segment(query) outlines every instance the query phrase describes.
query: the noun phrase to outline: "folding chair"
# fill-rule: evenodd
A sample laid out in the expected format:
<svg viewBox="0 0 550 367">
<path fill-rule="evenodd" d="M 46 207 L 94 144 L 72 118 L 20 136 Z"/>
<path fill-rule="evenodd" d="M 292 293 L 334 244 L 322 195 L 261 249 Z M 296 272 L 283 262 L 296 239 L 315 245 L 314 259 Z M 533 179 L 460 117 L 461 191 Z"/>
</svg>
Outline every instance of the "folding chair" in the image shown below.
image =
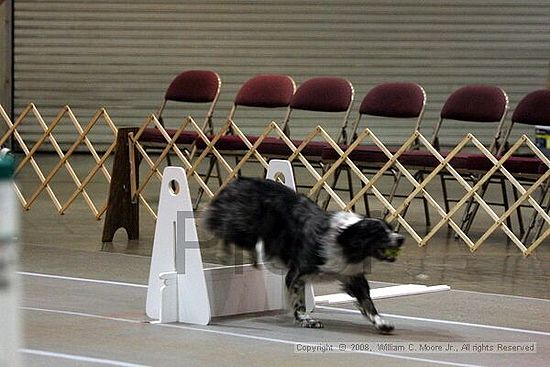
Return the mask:
<svg viewBox="0 0 550 367">
<path fill-rule="evenodd" d="M 296 85 L 293 79 L 287 75 L 257 75 L 245 82 L 241 87 L 234 98 L 232 107 L 228 115 L 227 119 L 233 121 L 238 107 L 260 108 L 277 109 L 282 108 L 286 108 L 286 112 L 281 123 L 282 125 L 287 121 L 290 111 L 289 106 L 293 95 L 296 89 Z M 215 145 L 216 149 L 226 155 L 234 155 L 238 157 L 244 153 L 248 148 L 245 143 L 239 136 L 235 136 L 230 128 L 227 134 L 219 137 Z M 258 150 L 263 153 L 276 154 L 285 154 L 287 146 L 281 143 L 280 139 L 269 137 L 265 137 Z M 217 159 L 211 155 L 209 165 L 204 182 L 208 183 L 212 175 L 213 166 L 217 164 Z M 247 135 L 246 137 L 253 145 L 260 137 L 256 136 Z M 197 143 L 198 149 L 205 149 L 206 143 L 202 140 L 198 138 Z M 203 190 L 200 188 L 195 205 L 197 206 L 202 196 Z M 221 180 L 220 173 L 218 169 L 218 180 Z"/>
<path fill-rule="evenodd" d="M 167 89 L 162 103 L 156 115 L 158 122 L 148 119 L 134 135 L 130 135 L 130 152 L 136 148 L 143 154 L 147 154 L 146 149 L 151 147 L 162 149 L 160 156 L 152 166 L 141 187 L 137 188 L 137 182 L 131 181 L 133 197 L 142 191 L 151 175 L 157 171 L 164 156 L 167 160 L 167 164 L 171 165 L 169 142 L 181 128 L 187 127 L 188 121 L 184 120 L 180 125 L 180 129 L 166 129 L 163 116 L 168 101 L 182 102 L 196 104 L 209 104 L 201 129 L 205 133 L 213 133 L 212 119 L 216 103 L 218 99 L 221 87 L 221 80 L 217 72 L 206 70 L 189 70 L 181 73 L 175 77 Z M 196 149 L 195 143 L 199 136 L 199 132 L 195 130 L 184 130 L 179 132 L 175 144 L 182 147 L 190 160 L 193 156 Z M 130 155 L 130 168 L 137 171 L 139 162 L 135 162 Z M 155 127 L 150 128 L 151 121 Z"/>
<path fill-rule="evenodd" d="M 289 106 L 293 95 L 296 89 L 296 85 L 293 79 L 287 75 L 259 75 L 250 79 L 242 85 L 235 97 L 230 111 L 227 118 L 229 120 L 233 120 L 237 110 L 239 107 L 262 108 L 276 109 L 279 108 L 285 108 L 286 112 L 283 119 L 280 123 L 282 127 L 289 118 L 290 110 Z M 243 151 L 248 149 L 245 143 L 238 137 L 234 135 L 230 128 L 229 134 L 221 137 L 216 144 L 217 149 L 223 151 Z M 274 150 L 279 144 L 279 139 L 266 137 L 259 149 L 260 151 L 269 147 L 275 147 Z M 258 136 L 246 135 L 251 143 L 255 143 L 259 137 Z M 275 151 L 272 153 L 279 153 Z"/>
<path fill-rule="evenodd" d="M 392 122 L 396 119 L 414 119 L 413 131 L 419 129 L 423 114 L 426 101 L 426 93 L 420 85 L 413 83 L 394 83 L 380 84 L 371 89 L 364 97 L 347 143 L 341 146 L 344 151 L 348 149 L 350 143 L 357 138 L 357 132 L 362 118 L 368 116 L 390 118 Z M 359 145 L 350 153 L 349 157 L 361 170 L 377 169 L 389 159 L 376 145 Z M 322 155 L 323 162 L 328 165 L 340 158 L 340 154 L 330 147 L 324 149 Z M 335 173 L 332 188 L 335 189 L 342 169 L 346 169 L 348 173 L 348 190 L 351 198 L 353 195 L 353 188 L 349 179 L 349 169 L 342 165 Z M 369 214 L 367 195 L 364 195 L 365 211 Z M 391 173 L 397 183 L 399 174 L 392 169 Z M 395 152 L 400 147 L 388 147 L 391 152 Z M 390 200 L 396 192 L 393 187 L 390 193 Z M 330 195 L 324 203 L 324 208 L 328 206 Z"/>
<path fill-rule="evenodd" d="M 334 114 L 337 113 L 343 114 L 338 129 L 338 133 L 335 141 L 339 144 L 345 144 L 348 138 L 347 127 L 354 96 L 354 89 L 352 84 L 349 80 L 339 77 L 315 77 L 307 80 L 299 86 L 294 95 L 290 104 L 290 113 L 288 118 L 283 127 L 284 132 L 289 136 L 291 135 L 291 115 L 294 115 L 294 119 L 300 118 L 306 116 L 302 114 L 298 114 L 298 111 L 314 112 Z M 327 141 L 323 141 L 309 140 L 300 152 L 309 163 L 318 166 L 322 173 L 325 169 L 323 163 L 322 156 L 323 150 L 332 146 Z M 293 140 L 293 144 L 297 147 L 306 142 L 303 140 Z M 319 124 L 324 128 L 336 127 L 338 125 L 324 123 Z M 297 184 L 296 188 L 310 188 L 310 186 L 302 184 Z M 315 201 L 319 198 L 320 190 L 315 195 Z M 294 161 L 293 165 L 302 165 Z"/>
<path fill-rule="evenodd" d="M 271 86 L 269 92 L 273 96 L 267 97 L 267 92 L 259 93 L 251 87 L 246 85 L 243 86 L 244 91 L 240 91 L 236 98 L 236 102 L 228 118 L 232 119 L 237 106 L 241 105 L 255 107 L 277 107 L 288 106 L 289 108 L 281 126 L 287 136 L 291 137 L 290 128 L 291 115 L 296 114 L 296 110 L 315 112 L 343 113 L 343 118 L 337 140 L 341 142 L 345 141 L 347 123 L 354 95 L 353 87 L 350 81 L 337 77 L 315 77 L 306 81 L 290 93 L 289 85 L 285 85 L 285 94 Z M 258 151 L 268 154 L 279 155 L 287 155 L 292 152 L 280 138 L 265 138 L 258 148 Z M 311 141 L 301 152 L 306 156 L 321 158 L 322 149 L 329 144 L 325 142 Z M 291 139 L 295 145 L 300 145 L 302 140 Z M 258 137 L 250 136 L 250 140 L 253 144 Z M 290 101 L 286 101 L 290 95 Z M 275 98 L 275 104 L 271 99 Z"/>
<path fill-rule="evenodd" d="M 346 128 L 353 97 L 353 86 L 348 80 L 336 77 L 318 77 L 307 80 L 294 91 L 294 82 L 290 83 L 291 79 L 287 79 L 287 85 L 278 80 L 276 84 L 280 87 L 270 86 L 268 82 L 274 82 L 273 76 L 254 79 L 246 83 L 236 97 L 233 109 L 229 114 L 229 118 L 234 118 L 234 113 L 238 106 L 261 107 L 279 107 L 288 106 L 288 111 L 281 125 L 286 135 L 290 137 L 290 122 L 292 114 L 296 115 L 296 110 L 315 112 L 343 113 L 343 119 L 340 129 L 338 140 L 343 142 L 346 137 Z M 289 157 L 293 151 L 288 147 L 284 141 L 276 137 L 261 137 L 263 139 L 257 149 L 259 153 L 271 157 Z M 216 149 L 235 154 L 241 154 L 249 149 L 240 137 L 229 134 L 220 137 L 215 144 Z M 310 141 L 301 152 L 306 157 L 321 162 L 322 149 L 330 145 L 326 142 L 318 141 Z M 261 136 L 250 136 L 245 137 L 254 145 Z M 302 144 L 303 140 L 290 139 L 295 146 Z M 205 143 L 197 143 L 201 148 L 205 147 Z M 284 93 L 278 89 L 283 87 Z M 264 90 L 260 94 L 258 90 Z"/>
<path fill-rule="evenodd" d="M 157 119 L 165 129 L 163 114 L 167 105 L 168 101 L 190 103 L 210 103 L 201 128 L 206 134 L 213 134 L 212 118 L 219 95 L 221 87 L 221 79 L 216 72 L 207 70 L 189 70 L 181 73 L 174 78 L 165 93 L 164 99 L 161 104 L 156 114 Z M 151 128 L 147 127 L 140 134 L 138 139 L 141 143 L 153 145 L 158 144 L 164 145 L 167 143 L 161 131 L 156 127 Z M 189 145 L 194 143 L 198 136 L 197 131 L 184 131 L 178 136 L 177 143 L 180 144 Z M 177 129 L 171 128 L 165 130 L 171 138 L 173 137 Z M 167 156 L 168 165 L 171 165 L 170 156 Z"/>
<path fill-rule="evenodd" d="M 291 114 L 296 115 L 297 110 L 313 112 L 342 113 L 343 115 L 336 140 L 337 143 L 345 143 L 347 140 L 347 128 L 348 120 L 352 105 L 354 96 L 354 89 L 352 84 L 349 80 L 338 77 L 315 77 L 307 80 L 299 86 L 294 95 L 290 104 L 290 109 L 289 118 L 284 122 L 283 129 L 286 134 L 290 136 Z M 330 146 L 326 141 L 310 141 L 301 152 L 306 157 L 321 163 L 322 151 L 326 148 Z M 299 145 L 304 141 L 300 140 L 294 140 L 295 145 Z M 323 127 L 328 127 L 325 123 Z"/>
<path fill-rule="evenodd" d="M 508 97 L 505 91 L 499 87 L 484 85 L 468 85 L 460 88 L 452 93 L 447 99 L 440 113 L 439 121 L 435 126 L 431 143 L 445 158 L 449 152 L 440 150 L 440 132 L 444 122 L 467 122 L 497 125 L 489 146 L 489 151 L 496 154 L 498 150 L 503 127 L 503 123 L 508 109 Z M 423 181 L 424 173 L 432 170 L 440 164 L 439 160 L 428 151 L 424 150 L 407 151 L 401 156 L 400 161 L 405 166 L 418 169 L 415 178 Z M 470 153 L 460 151 L 449 163 L 453 168 L 466 173 L 474 183 L 477 179 L 469 164 Z M 448 174 L 440 173 L 440 178 L 445 208 L 449 212 L 449 203 L 459 201 L 448 197 L 446 182 L 449 178 Z M 430 226 L 429 215 L 426 213 L 426 224 Z M 406 208 L 402 215 L 406 215 Z"/>
<path fill-rule="evenodd" d="M 347 123 L 353 100 L 354 93 L 353 86 L 350 81 L 337 77 L 315 77 L 304 82 L 296 89 L 293 81 L 287 76 L 259 76 L 248 81 L 239 91 L 235 99 L 233 107 L 227 119 L 232 119 L 238 106 L 261 107 L 288 107 L 287 113 L 281 124 L 282 128 L 286 135 L 290 138 L 291 115 L 295 115 L 297 110 L 313 112 L 344 113 L 337 141 L 344 142 L 347 138 Z M 270 154 L 277 154 L 284 155 L 291 152 L 284 142 L 277 138 L 266 137 L 260 145 L 258 151 Z M 244 143 L 237 137 L 221 137 L 216 145 L 218 149 L 230 148 L 234 150 L 246 150 Z M 302 151 L 303 155 L 320 158 L 324 147 L 329 146 L 326 142 L 311 141 Z M 251 143 L 255 142 L 259 137 L 247 135 Z M 295 145 L 301 144 L 302 140 L 291 139 Z"/>
<path fill-rule="evenodd" d="M 550 125 L 550 89 L 540 89 L 529 93 L 520 100 L 515 109 L 508 128 L 503 138 L 503 143 L 495 156 L 498 160 L 506 153 L 510 144 L 509 139 L 513 128 L 516 124 L 520 124 L 533 126 L 538 125 Z M 537 156 L 511 155 L 503 164 L 504 168 L 517 177 L 518 181 L 529 183 L 533 182 L 544 173 L 548 170 L 548 166 Z M 468 161 L 471 168 L 482 172 L 491 169 L 494 165 L 487 157 L 481 154 L 478 154 L 469 156 Z M 520 205 L 517 209 L 518 220 L 520 228 L 520 235 L 524 235 L 522 241 L 524 244 L 535 226 L 537 218 L 537 211 L 534 210 L 527 230 L 524 230 Z M 471 204 L 464 219 L 463 230 L 467 233 L 471 226 L 480 205 L 476 202 Z M 547 179 L 541 188 L 540 198 L 539 202 L 542 208 L 548 212 L 549 207 L 548 198 L 550 183 Z M 540 221 L 535 232 L 535 237 L 539 235 L 545 221 Z M 481 188 L 481 196 L 487 191 L 488 185 L 493 182 L 489 182 Z M 514 200 L 518 199 L 516 190 L 514 190 Z M 507 201 L 505 200 L 505 208 L 507 208 Z"/>
</svg>

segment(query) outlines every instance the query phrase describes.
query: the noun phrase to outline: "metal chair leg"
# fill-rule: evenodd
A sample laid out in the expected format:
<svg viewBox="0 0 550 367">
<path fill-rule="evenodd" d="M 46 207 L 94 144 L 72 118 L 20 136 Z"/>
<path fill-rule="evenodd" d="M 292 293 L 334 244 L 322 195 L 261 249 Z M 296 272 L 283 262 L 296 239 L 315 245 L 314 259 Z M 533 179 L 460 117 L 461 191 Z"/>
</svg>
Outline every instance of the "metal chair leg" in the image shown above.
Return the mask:
<svg viewBox="0 0 550 367">
<path fill-rule="evenodd" d="M 392 203 L 396 193 L 402 175 L 401 171 L 394 172 L 396 171 L 392 170 L 394 181 L 390 190 L 388 197 L 388 201 L 390 204 Z M 386 209 L 383 216 L 385 217 L 389 214 L 389 210 L 387 209 Z"/>
<path fill-rule="evenodd" d="M 335 170 L 332 183 L 330 186 L 333 190 L 336 186 L 340 175 L 341 173 L 342 167 L 340 166 Z M 322 204 L 322 208 L 326 210 L 327 210 L 328 207 L 331 199 L 331 197 L 328 193 L 327 196 L 323 202 Z M 318 199 L 321 190 L 319 190 L 317 196 Z"/>
<path fill-rule="evenodd" d="M 365 215 L 368 217 L 372 216 L 371 215 L 370 208 L 368 200 L 368 194 L 366 191 L 363 195 L 363 199 L 365 210 Z M 362 189 L 365 185 L 363 181 L 362 180 L 361 183 Z"/>
<path fill-rule="evenodd" d="M 461 227 L 464 233 L 467 235 L 473 223 L 473 221 L 479 209 L 479 204 L 472 196 L 471 201 L 472 199 L 472 204 L 470 208 L 470 211 L 466 213 L 464 225 L 464 228 Z M 478 195 L 482 198 L 483 198 L 488 188 L 489 184 L 489 182 L 485 182 L 482 186 Z"/>
<path fill-rule="evenodd" d="M 413 177 L 417 182 L 421 182 L 421 181 L 423 177 L 422 171 L 417 171 L 413 176 Z M 401 214 L 401 217 L 404 218 L 406 218 L 405 217 L 412 202 L 412 200 L 403 210 Z M 398 222 L 395 227 L 395 231 L 399 231 L 401 224 Z"/>
<path fill-rule="evenodd" d="M 503 203 L 504 210 L 507 211 L 509 208 L 508 194 L 507 192 L 506 183 L 502 177 L 499 181 L 500 181 Z M 510 215 L 506 219 L 506 225 L 510 228 L 512 228 L 512 224 Z M 522 227 L 522 225 L 519 226 Z"/>
<path fill-rule="evenodd" d="M 535 238 L 539 236 L 541 231 L 544 224 L 544 218 L 539 218 L 537 223 L 538 213 L 533 209 L 533 213 L 529 224 L 521 239 L 522 243 L 526 244 L 530 234 L 533 229 L 537 226 L 537 230 L 535 232 Z M 543 209 L 548 213 L 550 209 L 550 195 L 548 195 L 550 186 L 550 180 L 547 180 L 541 189 L 541 196 L 539 201 Z M 546 205 L 545 200 L 547 200 Z"/>
<path fill-rule="evenodd" d="M 210 157 L 209 164 L 209 166 L 206 172 L 204 182 L 207 186 L 208 183 L 215 165 L 216 165 L 217 161 L 216 157 Z M 204 188 L 200 187 L 197 194 L 197 197 L 193 206 L 193 208 L 195 211 L 198 207 L 204 193 Z"/>
<path fill-rule="evenodd" d="M 449 201 L 446 183 L 446 180 L 443 174 L 441 174 L 440 177 L 441 184 L 442 190 L 442 194 L 444 202 L 445 211 L 448 213 L 450 209 Z"/>
<path fill-rule="evenodd" d="M 545 221 L 541 216 L 538 220 L 537 228 L 535 232 L 535 238 L 538 238 L 540 235 L 542 231 Z M 547 214 L 548 213 L 550 212 L 550 196 L 546 196 L 549 198 L 547 203 L 544 208 Z"/>
<path fill-rule="evenodd" d="M 348 182 L 348 190 L 350 202 L 353 199 L 354 195 L 353 185 L 351 171 L 348 167 L 344 168 L 346 169 Z M 353 211 L 355 211 L 355 205 L 353 205 L 352 208 Z"/>
<path fill-rule="evenodd" d="M 460 227 L 463 231 L 465 227 L 469 217 L 469 214 L 474 204 L 474 197 L 470 197 L 467 202 L 467 203 L 461 220 Z M 471 181 L 471 185 L 473 186 L 477 180 L 476 176 L 471 175 L 467 178 Z M 457 239 L 460 237 L 456 233 L 455 238 Z"/>
<path fill-rule="evenodd" d="M 425 223 L 427 227 L 430 227 L 431 225 L 431 221 L 429 213 L 429 208 L 427 200 L 423 195 L 422 197 L 423 204 L 425 219 Z M 420 182 L 424 180 L 424 176 L 423 172 L 420 172 L 420 176 L 419 176 L 421 181 Z"/>
<path fill-rule="evenodd" d="M 523 220 L 523 216 L 521 208 L 521 204 L 517 209 L 516 213 L 518 221 L 519 230 L 520 236 L 523 236 L 525 229 Z M 518 192 L 515 186 L 512 186 L 512 191 L 515 203 L 517 201 L 519 197 Z"/>
</svg>

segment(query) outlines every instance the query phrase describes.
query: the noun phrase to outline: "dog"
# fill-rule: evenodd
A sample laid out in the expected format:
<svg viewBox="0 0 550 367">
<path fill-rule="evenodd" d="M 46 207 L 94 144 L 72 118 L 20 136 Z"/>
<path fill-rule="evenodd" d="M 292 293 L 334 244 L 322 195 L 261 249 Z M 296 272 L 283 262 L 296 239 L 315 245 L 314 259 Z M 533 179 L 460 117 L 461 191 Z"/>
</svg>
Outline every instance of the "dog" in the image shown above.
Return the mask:
<svg viewBox="0 0 550 367">
<path fill-rule="evenodd" d="M 289 301 L 296 323 L 306 328 L 323 328 L 322 322 L 312 318 L 305 310 L 305 281 L 317 278 L 338 280 L 349 295 L 355 298 L 357 307 L 381 333 L 389 333 L 395 328 L 379 315 L 370 296 L 370 290 L 365 271 L 369 258 L 392 262 L 396 258 L 385 253 L 386 249 L 396 250 L 404 243 L 404 237 L 394 231 L 383 220 L 370 218 L 347 212 L 327 212 L 305 196 L 297 193 L 283 185 L 272 180 L 240 177 L 228 184 L 210 203 L 203 214 L 205 228 L 227 246 L 231 243 L 249 252 L 252 258 L 257 258 L 257 243 L 261 240 L 263 244 L 263 256 L 266 262 L 275 261 L 282 264 L 287 272 L 285 278 Z"/>
</svg>

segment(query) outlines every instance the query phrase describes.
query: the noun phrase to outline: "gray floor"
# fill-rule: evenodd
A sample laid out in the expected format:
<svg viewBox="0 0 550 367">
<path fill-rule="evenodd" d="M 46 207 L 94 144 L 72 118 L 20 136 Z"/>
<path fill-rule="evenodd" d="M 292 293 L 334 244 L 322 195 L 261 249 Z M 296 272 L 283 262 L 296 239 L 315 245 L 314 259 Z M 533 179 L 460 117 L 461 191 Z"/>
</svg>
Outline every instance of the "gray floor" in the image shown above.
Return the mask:
<svg viewBox="0 0 550 367">
<path fill-rule="evenodd" d="M 547 240 L 531 257 L 525 257 L 498 232 L 477 253 L 471 254 L 466 247 L 442 230 L 427 247 L 420 248 L 409 241 L 395 264 L 374 262 L 369 277 L 377 287 L 392 283 L 449 284 L 453 291 L 377 301 L 377 307 L 397 326 L 393 335 L 380 335 L 348 304 L 318 307 L 316 311 L 327 327 L 321 331 L 296 328 L 288 314 L 255 315 L 221 319 L 206 327 L 179 324 L 161 325 L 149 323 L 144 314 L 144 304 L 153 232 L 153 221 L 143 212 L 140 241 L 128 244 L 123 233 L 118 233 L 114 243 L 104 248 L 100 242 L 102 222 L 94 220 L 82 199 L 78 199 L 65 216 L 57 215 L 47 196 L 44 192 L 37 203 L 22 216 L 20 279 L 23 285 L 22 314 L 24 322 L 24 359 L 27 366 L 91 366 L 102 365 L 125 366 L 145 365 L 150 366 L 234 366 L 323 365 L 423 366 L 429 365 L 546 366 L 550 353 L 550 248 Z M 294 352 L 295 344 L 320 342 L 451 342 L 470 343 L 493 342 L 535 342 L 538 350 L 532 354 L 373 353 L 349 353 L 303 354 Z M 56 181 L 56 191 L 66 196 L 73 187 L 68 178 Z M 30 172 L 23 172 L 19 181 L 29 192 L 36 180 Z M 338 292 L 338 285 L 329 283 L 315 286 L 318 294 Z M 105 194 L 105 185 L 98 181 L 91 186 L 101 201 Z M 208 261 L 215 260 L 213 249 L 206 242 L 202 256 Z M 423 223 L 423 213 L 413 211 L 411 220 Z"/>
<path fill-rule="evenodd" d="M 74 360 L 76 356 L 152 366 L 213 366 L 221 364 L 251 366 L 265 365 L 276 366 L 298 362 L 307 365 L 320 364 L 406 366 L 447 364 L 452 365 L 518 366 L 544 366 L 549 355 L 550 339 L 548 315 L 550 308 L 550 301 L 497 295 L 456 291 L 396 299 L 378 300 L 378 306 L 397 327 L 393 335 L 379 335 L 350 305 L 332 306 L 318 306 L 316 316 L 325 322 L 325 329 L 319 330 L 297 328 L 288 314 L 246 316 L 215 320 L 211 325 L 205 327 L 181 324 L 156 325 L 148 323 L 143 313 L 146 289 L 143 285 L 94 283 L 66 278 L 45 278 L 26 272 L 22 277 L 25 290 L 22 306 L 25 323 L 25 344 L 29 366 L 80 365 Z M 456 342 L 473 344 L 483 342 L 536 342 L 537 354 L 436 354 L 418 353 L 396 354 L 365 353 L 301 354 L 294 353 L 294 343 L 313 344 L 325 342 L 356 342 L 391 343 Z M 50 357 L 33 355 L 39 351 L 57 353 Z"/>
</svg>

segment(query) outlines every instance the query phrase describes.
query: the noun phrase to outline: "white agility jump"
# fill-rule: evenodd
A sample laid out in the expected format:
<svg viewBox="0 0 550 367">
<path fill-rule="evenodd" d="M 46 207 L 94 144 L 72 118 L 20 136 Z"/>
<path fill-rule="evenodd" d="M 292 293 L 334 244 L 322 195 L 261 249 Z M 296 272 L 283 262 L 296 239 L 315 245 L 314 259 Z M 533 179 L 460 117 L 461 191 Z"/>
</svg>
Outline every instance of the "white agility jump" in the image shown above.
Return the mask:
<svg viewBox="0 0 550 367">
<path fill-rule="evenodd" d="M 147 296 L 146 311 L 147 316 L 159 323 L 180 322 L 203 325 L 209 324 L 212 317 L 226 316 L 258 312 L 282 310 L 286 308 L 286 295 L 283 274 L 271 272 L 260 260 L 257 269 L 252 264 L 205 268 L 202 260 L 185 169 L 178 167 L 168 167 L 164 170 L 159 199 L 158 218 L 156 225 Z M 401 285 L 394 287 L 385 287 L 381 289 L 373 289 L 372 298 L 385 298 L 439 291 L 450 290 L 448 286 Z M 286 160 L 271 160 L 268 167 L 267 179 L 280 179 L 288 187 L 295 190 L 295 182 L 291 163 Z M 316 303 L 337 303 L 351 300 L 348 295 L 338 294 L 315 297 L 311 283 L 306 289 L 306 309 L 312 311 Z"/>
<path fill-rule="evenodd" d="M 261 262 L 257 268 L 250 264 L 234 266 L 224 266 L 205 269 L 202 260 L 185 169 L 178 167 L 167 167 L 164 171 L 159 200 L 158 218 L 156 226 L 147 297 L 146 314 L 151 318 L 163 323 L 176 321 L 204 325 L 208 324 L 212 317 L 233 315 L 257 312 L 280 310 L 285 308 L 284 275 L 270 272 Z M 286 185 L 295 190 L 290 162 L 273 160 L 269 165 L 267 178 L 282 177 Z M 308 296 L 310 308 L 313 306 L 313 293 Z"/>
</svg>

